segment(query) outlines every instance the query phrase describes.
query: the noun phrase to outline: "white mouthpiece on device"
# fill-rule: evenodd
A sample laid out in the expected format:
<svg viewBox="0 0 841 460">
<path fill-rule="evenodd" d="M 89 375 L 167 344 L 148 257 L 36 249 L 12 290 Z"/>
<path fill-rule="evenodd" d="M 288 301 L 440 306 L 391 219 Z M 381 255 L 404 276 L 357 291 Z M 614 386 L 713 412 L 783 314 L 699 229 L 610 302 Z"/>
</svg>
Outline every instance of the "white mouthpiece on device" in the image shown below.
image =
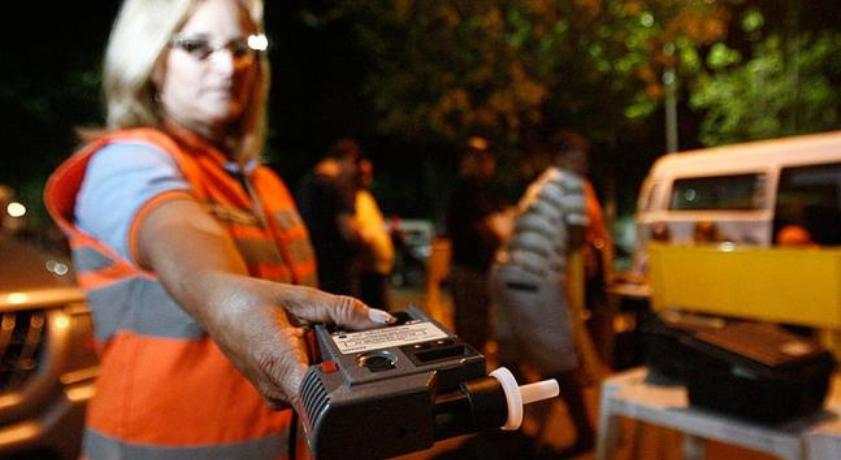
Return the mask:
<svg viewBox="0 0 841 460">
<path fill-rule="evenodd" d="M 488 374 L 492 377 L 496 378 L 502 386 L 507 399 L 508 409 L 508 417 L 506 422 L 501 429 L 510 431 L 519 429 L 523 419 L 523 405 L 552 398 L 559 395 L 559 387 L 556 380 L 550 379 L 520 386 L 510 371 L 506 367 L 501 367 Z"/>
</svg>

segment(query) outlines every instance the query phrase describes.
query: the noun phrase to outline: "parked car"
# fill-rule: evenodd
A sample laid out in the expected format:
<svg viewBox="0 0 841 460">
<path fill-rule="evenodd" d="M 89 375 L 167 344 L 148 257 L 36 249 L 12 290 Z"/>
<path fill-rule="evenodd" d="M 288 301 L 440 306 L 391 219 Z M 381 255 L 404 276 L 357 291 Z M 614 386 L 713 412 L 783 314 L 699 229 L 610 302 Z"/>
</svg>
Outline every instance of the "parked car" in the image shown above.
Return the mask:
<svg viewBox="0 0 841 460">
<path fill-rule="evenodd" d="M 392 285 L 399 287 L 418 287 L 423 284 L 426 273 L 426 264 L 431 252 L 431 245 L 434 234 L 434 225 L 431 221 L 422 219 L 393 219 L 391 229 L 392 241 L 394 242 L 396 259 L 394 269 L 390 278 Z"/>
<path fill-rule="evenodd" d="M 93 339 L 92 319 L 82 293 L 76 286 L 70 264 L 66 257 L 49 254 L 0 231 L 0 345 L 0 458 L 52 458 L 73 459 L 79 456 L 86 404 L 93 394 L 98 362 Z"/>
</svg>

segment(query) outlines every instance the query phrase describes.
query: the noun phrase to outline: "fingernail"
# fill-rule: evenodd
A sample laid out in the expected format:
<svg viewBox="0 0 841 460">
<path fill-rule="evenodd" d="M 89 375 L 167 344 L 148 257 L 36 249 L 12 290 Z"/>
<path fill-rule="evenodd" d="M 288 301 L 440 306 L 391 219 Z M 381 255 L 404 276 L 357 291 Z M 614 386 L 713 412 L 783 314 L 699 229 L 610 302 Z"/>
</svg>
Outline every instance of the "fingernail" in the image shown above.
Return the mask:
<svg viewBox="0 0 841 460">
<path fill-rule="evenodd" d="M 387 312 L 382 310 L 373 308 L 369 308 L 368 316 L 370 320 L 376 323 L 383 324 L 391 324 L 396 322 L 396 318 L 391 315 Z"/>
</svg>

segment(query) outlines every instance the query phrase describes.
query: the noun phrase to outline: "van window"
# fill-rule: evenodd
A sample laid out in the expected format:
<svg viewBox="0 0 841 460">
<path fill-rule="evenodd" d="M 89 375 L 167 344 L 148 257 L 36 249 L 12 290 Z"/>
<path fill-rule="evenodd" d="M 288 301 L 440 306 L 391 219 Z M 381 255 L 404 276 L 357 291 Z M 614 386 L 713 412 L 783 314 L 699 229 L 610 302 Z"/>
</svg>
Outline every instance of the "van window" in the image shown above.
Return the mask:
<svg viewBox="0 0 841 460">
<path fill-rule="evenodd" d="M 676 210 L 750 210 L 761 209 L 763 205 L 763 186 L 766 174 L 750 174 L 688 178 L 674 180 L 669 209 Z"/>
<path fill-rule="evenodd" d="M 841 163 L 829 164 L 782 168 L 780 176 L 774 222 L 775 236 L 783 226 L 798 226 L 807 231 L 812 242 L 825 245 L 841 245 Z"/>
</svg>

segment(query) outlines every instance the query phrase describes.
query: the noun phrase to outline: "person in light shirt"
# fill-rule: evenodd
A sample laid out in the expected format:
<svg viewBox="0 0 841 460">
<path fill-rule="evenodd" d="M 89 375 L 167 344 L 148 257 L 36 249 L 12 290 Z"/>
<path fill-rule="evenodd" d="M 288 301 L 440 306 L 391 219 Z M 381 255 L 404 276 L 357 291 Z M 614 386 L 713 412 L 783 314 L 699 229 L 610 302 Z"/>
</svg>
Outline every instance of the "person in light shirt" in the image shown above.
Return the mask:
<svg viewBox="0 0 841 460">
<path fill-rule="evenodd" d="M 590 450 L 594 444 L 594 431 L 588 419 L 578 372 L 580 361 L 575 345 L 565 284 L 568 256 L 583 245 L 588 221 L 584 188 L 584 153 L 578 147 L 577 138 L 563 132 L 552 137 L 548 143 L 554 155 L 554 163 L 530 184 L 518 203 L 511 236 L 496 253 L 489 277 L 489 284 L 496 322 L 494 328 L 500 366 L 516 370 L 526 363 L 539 373 L 542 379 L 554 378 L 559 382 L 560 391 L 576 430 L 576 440 L 562 453 L 571 455 Z"/>
<path fill-rule="evenodd" d="M 358 279 L 358 297 L 369 306 L 389 310 L 388 283 L 388 278 L 394 266 L 395 260 L 395 252 L 391 237 L 380 209 L 374 196 L 371 192 L 371 187 L 373 180 L 373 163 L 368 159 L 363 157 L 358 166 L 358 186 L 355 197 L 355 206 L 356 218 L 360 234 L 365 247 L 359 260 L 357 273 Z"/>
</svg>

